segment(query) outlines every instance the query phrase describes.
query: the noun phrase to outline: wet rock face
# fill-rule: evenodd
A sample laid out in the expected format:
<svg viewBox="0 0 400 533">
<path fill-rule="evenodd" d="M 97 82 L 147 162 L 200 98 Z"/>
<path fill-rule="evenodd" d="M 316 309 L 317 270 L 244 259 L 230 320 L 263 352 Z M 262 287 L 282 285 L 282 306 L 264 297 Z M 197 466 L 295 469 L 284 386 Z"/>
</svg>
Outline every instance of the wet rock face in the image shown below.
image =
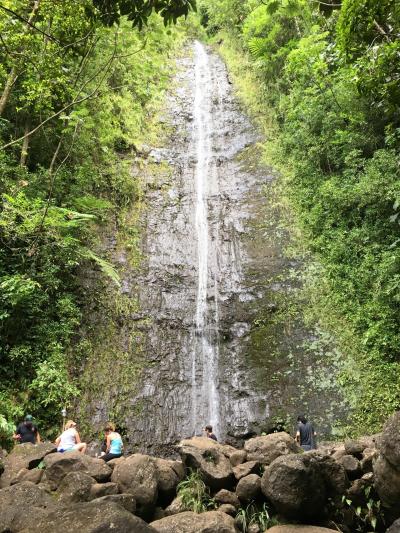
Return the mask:
<svg viewBox="0 0 400 533">
<path fill-rule="evenodd" d="M 219 440 L 238 444 L 239 439 L 259 433 L 264 426 L 274 427 L 273 419 L 279 411 L 292 412 L 300 401 L 299 385 L 304 385 L 301 369 L 307 377 L 314 366 L 309 354 L 300 356 L 302 344 L 309 334 L 301 325 L 293 323 L 277 324 L 279 300 L 285 300 L 290 290 L 290 281 L 271 282 L 286 269 L 292 271 L 297 267 L 284 256 L 282 242 L 275 236 L 282 233 L 272 217 L 273 206 L 266 209 L 267 200 L 264 189 L 274 179 L 269 170 L 258 166 L 255 128 L 243 114 L 233 94 L 223 61 L 207 49 L 180 61 L 175 88 L 168 97 L 163 123 L 173 128 L 166 148 L 146 148 L 145 164 L 132 172 L 145 181 L 144 205 L 140 222 L 142 262 L 138 271 L 129 270 L 126 251 L 118 249 L 111 236 L 108 249 L 123 270 L 122 294 L 138 299 L 138 310 L 121 317 L 121 338 L 126 338 L 127 325 L 137 324 L 141 332 L 125 341 L 124 352 L 140 352 L 144 365 L 137 388 L 124 383 L 121 389 L 107 391 L 107 397 L 87 397 L 91 423 L 98 427 L 107 420 L 110 411 L 122 413 L 127 450 L 171 456 L 174 444 L 183 438 L 199 435 L 204 424 L 211 423 Z M 313 412 L 327 413 L 319 390 L 313 393 L 307 383 L 304 395 Z M 332 396 L 330 388 L 328 401 L 331 412 Z M 323 365 L 324 376 L 332 374 Z"/>
</svg>

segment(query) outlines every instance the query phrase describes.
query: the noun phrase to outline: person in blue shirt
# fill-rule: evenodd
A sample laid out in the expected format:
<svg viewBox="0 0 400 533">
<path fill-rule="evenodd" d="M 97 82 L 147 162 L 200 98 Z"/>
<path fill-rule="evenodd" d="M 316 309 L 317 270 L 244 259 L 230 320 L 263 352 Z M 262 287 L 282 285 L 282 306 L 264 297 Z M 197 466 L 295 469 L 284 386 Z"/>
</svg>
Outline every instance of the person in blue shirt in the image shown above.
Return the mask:
<svg viewBox="0 0 400 533">
<path fill-rule="evenodd" d="M 121 457 L 122 455 L 123 444 L 121 435 L 115 431 L 115 426 L 112 422 L 108 422 L 105 427 L 104 431 L 106 438 L 106 453 L 100 457 L 106 462 L 107 462 L 113 459 Z"/>
</svg>

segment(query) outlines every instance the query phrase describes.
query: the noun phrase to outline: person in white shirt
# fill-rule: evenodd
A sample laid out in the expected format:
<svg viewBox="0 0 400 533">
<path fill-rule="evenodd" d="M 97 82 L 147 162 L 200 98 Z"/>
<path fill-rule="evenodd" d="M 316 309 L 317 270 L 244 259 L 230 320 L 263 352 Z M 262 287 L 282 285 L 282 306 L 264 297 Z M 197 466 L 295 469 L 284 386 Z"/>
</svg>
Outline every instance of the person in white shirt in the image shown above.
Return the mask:
<svg viewBox="0 0 400 533">
<path fill-rule="evenodd" d="M 76 429 L 76 423 L 70 419 L 65 425 L 65 429 L 61 435 L 56 439 L 55 443 L 58 452 L 77 451 L 84 453 L 86 452 L 87 444 L 81 441 L 78 431 Z"/>
</svg>

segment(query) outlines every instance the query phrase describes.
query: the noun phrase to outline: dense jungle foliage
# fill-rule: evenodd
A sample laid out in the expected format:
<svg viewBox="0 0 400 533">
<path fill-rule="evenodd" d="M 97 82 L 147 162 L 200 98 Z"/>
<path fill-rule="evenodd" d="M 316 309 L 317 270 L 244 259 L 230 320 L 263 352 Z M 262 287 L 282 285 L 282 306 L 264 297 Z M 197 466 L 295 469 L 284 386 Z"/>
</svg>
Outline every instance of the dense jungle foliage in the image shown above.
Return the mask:
<svg viewBox="0 0 400 533">
<path fill-rule="evenodd" d="M 0 437 L 6 438 L 16 421 L 26 412 L 33 412 L 42 427 L 51 429 L 59 425 L 61 408 L 79 395 L 79 389 L 71 371 L 79 372 L 79 363 L 73 355 L 74 338 L 81 323 L 85 292 L 79 282 L 79 270 L 88 266 L 97 268 L 98 275 L 110 276 L 112 283 L 118 283 L 118 275 L 109 261 L 98 252 L 98 226 L 108 219 L 119 221 L 140 192 L 140 186 L 130 173 L 131 162 L 144 138 L 149 142 L 149 124 L 160 103 L 171 72 L 172 54 L 184 38 L 183 30 L 170 24 L 193 7 L 193 0 L 156 1 L 66 0 L 8 0 L 0 2 L 0 185 L 2 194 L 0 212 Z"/>
<path fill-rule="evenodd" d="M 400 131 L 400 4 L 395 0 L 324 0 L 220 0 L 202 0 L 199 11 L 208 35 L 219 43 L 237 77 L 244 99 L 258 121 L 267 126 L 266 158 L 282 171 L 280 188 L 292 214 L 292 223 L 301 233 L 301 240 L 313 258 L 304 275 L 310 301 L 307 313 L 337 340 L 342 356 L 340 379 L 352 408 L 352 415 L 349 421 L 353 431 L 378 431 L 384 417 L 400 407 Z"/>
</svg>

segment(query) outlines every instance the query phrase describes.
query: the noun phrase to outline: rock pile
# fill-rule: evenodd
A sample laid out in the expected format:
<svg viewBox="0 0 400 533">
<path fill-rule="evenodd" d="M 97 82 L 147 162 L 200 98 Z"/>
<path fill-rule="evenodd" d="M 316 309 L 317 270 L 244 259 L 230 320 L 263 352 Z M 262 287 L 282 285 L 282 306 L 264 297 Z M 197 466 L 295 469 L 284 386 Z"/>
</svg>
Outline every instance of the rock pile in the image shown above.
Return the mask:
<svg viewBox="0 0 400 533">
<path fill-rule="evenodd" d="M 339 530 L 351 533 L 365 524 L 365 531 L 371 531 L 371 523 L 378 531 L 399 532 L 400 502 L 400 413 L 396 413 L 387 423 L 381 436 L 365 438 L 338 445 L 321 447 L 319 451 L 303 452 L 287 433 L 279 433 L 249 439 L 242 451 L 206 438 L 194 438 L 182 441 L 178 448 L 182 461 L 164 459 L 136 454 L 107 462 L 75 452 L 58 454 L 51 444 L 19 445 L 2 461 L 0 484 L 0 532 L 50 532 L 62 530 L 69 521 L 81 532 L 102 532 L 233 533 L 243 530 L 243 512 L 251 506 L 268 508 L 271 515 L 277 516 L 281 525 L 267 529 L 273 533 L 320 533 Z M 198 514 L 186 508 L 181 495 L 177 495 L 177 487 L 190 469 L 198 470 L 210 493 L 214 509 Z M 261 533 L 260 523 L 247 524 L 247 532 Z M 384 513 L 378 508 L 380 499 Z"/>
</svg>

